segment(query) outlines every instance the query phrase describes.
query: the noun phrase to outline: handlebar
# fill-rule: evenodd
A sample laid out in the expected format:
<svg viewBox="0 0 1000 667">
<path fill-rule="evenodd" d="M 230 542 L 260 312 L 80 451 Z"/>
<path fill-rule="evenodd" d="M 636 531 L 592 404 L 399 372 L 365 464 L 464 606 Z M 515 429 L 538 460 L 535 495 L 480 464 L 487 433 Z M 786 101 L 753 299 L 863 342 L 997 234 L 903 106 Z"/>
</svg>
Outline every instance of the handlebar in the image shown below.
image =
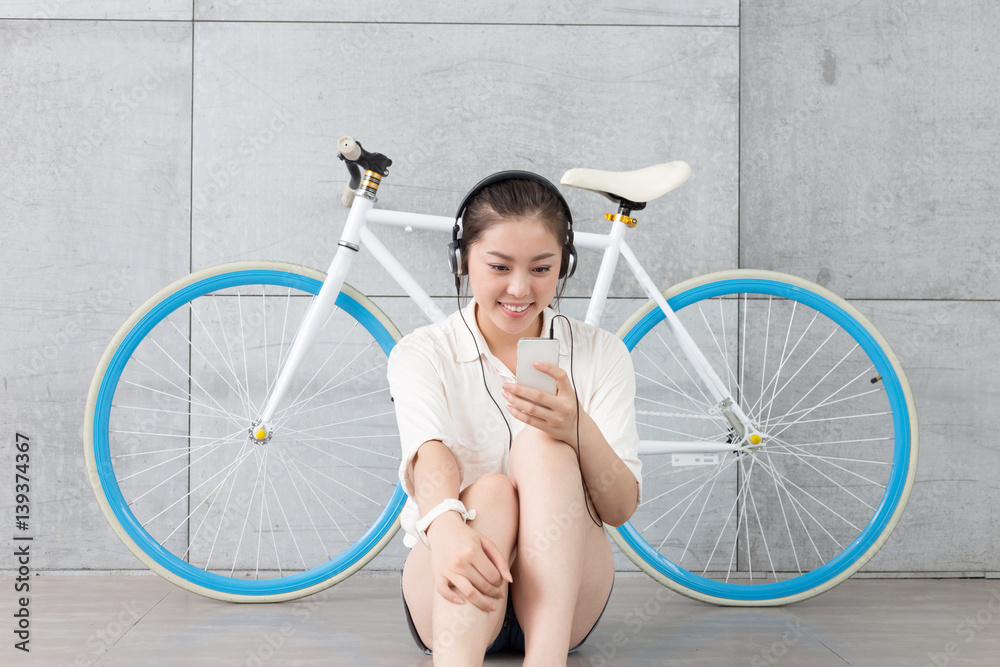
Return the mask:
<svg viewBox="0 0 1000 667">
<path fill-rule="evenodd" d="M 361 182 L 361 168 L 377 173 L 382 176 L 388 173 L 388 168 L 393 162 L 383 154 L 370 152 L 364 149 L 360 143 L 348 136 L 344 136 L 337 141 L 338 151 L 338 156 L 346 165 L 350 174 L 350 179 L 346 186 L 341 200 L 344 205 L 348 207 L 352 205 L 356 190 Z"/>
</svg>

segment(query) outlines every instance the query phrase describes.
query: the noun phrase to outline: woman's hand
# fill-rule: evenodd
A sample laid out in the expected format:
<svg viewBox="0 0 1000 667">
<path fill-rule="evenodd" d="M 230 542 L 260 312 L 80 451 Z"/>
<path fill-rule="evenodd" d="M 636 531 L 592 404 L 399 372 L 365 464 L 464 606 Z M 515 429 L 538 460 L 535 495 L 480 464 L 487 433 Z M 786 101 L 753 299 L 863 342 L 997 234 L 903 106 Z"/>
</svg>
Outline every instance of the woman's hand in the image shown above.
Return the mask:
<svg viewBox="0 0 1000 667">
<path fill-rule="evenodd" d="M 525 423 L 541 430 L 557 440 L 564 442 L 577 449 L 578 415 L 581 422 L 589 418 L 579 406 L 577 397 L 565 371 L 555 365 L 544 362 L 534 362 L 533 366 L 556 380 L 557 387 L 555 395 L 513 383 L 503 384 L 503 395 L 508 401 L 507 409 L 516 418 Z"/>
<path fill-rule="evenodd" d="M 460 515 L 454 512 L 447 512 L 434 521 L 426 531 L 431 548 L 431 563 L 434 574 L 436 591 L 443 597 L 456 604 L 463 604 L 466 600 L 486 612 L 494 611 L 503 594 L 503 581 L 513 582 L 507 561 L 493 542 L 463 521 Z"/>
</svg>

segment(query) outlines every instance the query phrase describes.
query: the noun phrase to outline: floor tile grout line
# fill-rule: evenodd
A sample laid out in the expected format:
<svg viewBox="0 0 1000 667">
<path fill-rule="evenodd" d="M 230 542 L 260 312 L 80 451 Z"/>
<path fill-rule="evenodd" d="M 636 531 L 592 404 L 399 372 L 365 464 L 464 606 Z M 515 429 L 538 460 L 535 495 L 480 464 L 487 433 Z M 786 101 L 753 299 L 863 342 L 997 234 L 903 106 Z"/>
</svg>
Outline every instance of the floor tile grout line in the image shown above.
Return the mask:
<svg viewBox="0 0 1000 667">
<path fill-rule="evenodd" d="M 167 590 L 162 597 L 155 602 L 133 623 L 118 636 L 114 640 L 100 655 L 95 658 L 95 663 L 89 663 L 95 665 L 97 661 L 107 657 L 119 642 L 120 642 L 135 628 L 141 623 L 143 619 L 151 613 L 160 604 L 176 590 L 176 586 Z"/>
</svg>

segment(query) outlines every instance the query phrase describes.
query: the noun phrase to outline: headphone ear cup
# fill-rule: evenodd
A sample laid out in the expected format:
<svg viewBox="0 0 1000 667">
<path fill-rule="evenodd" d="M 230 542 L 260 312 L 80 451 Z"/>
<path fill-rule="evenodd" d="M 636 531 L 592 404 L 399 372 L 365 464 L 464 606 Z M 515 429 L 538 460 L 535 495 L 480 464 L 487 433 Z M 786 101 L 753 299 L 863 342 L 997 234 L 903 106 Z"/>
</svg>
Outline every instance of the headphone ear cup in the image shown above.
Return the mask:
<svg viewBox="0 0 1000 667">
<path fill-rule="evenodd" d="M 571 243 L 567 246 L 568 258 L 566 269 L 563 275 L 560 275 L 560 279 L 565 278 L 569 278 L 573 276 L 577 267 L 577 253 L 574 245 Z"/>
<path fill-rule="evenodd" d="M 464 275 L 462 268 L 461 245 L 461 239 L 457 240 L 453 240 L 448 247 L 448 256 L 451 273 L 457 277 Z"/>
<path fill-rule="evenodd" d="M 559 276 L 560 279 L 573 277 L 576 269 L 578 258 L 574 243 L 574 238 L 571 217 L 568 223 L 569 227 L 564 248 L 564 252 L 568 255 L 565 269 Z"/>
</svg>

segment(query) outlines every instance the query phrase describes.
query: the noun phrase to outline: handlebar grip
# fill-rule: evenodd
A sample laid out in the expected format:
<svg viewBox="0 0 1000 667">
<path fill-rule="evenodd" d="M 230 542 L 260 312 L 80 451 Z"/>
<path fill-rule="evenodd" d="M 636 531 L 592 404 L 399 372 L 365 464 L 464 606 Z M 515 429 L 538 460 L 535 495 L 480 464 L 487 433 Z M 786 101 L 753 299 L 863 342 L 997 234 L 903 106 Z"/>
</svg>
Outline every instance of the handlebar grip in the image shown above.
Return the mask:
<svg viewBox="0 0 1000 667">
<path fill-rule="evenodd" d="M 361 147 L 354 139 L 348 136 L 343 136 L 338 141 L 338 150 L 341 155 L 348 160 L 354 161 L 361 157 Z"/>
<path fill-rule="evenodd" d="M 352 206 L 355 196 L 355 192 L 350 183 L 346 183 L 344 191 L 341 200 L 343 205 L 349 208 Z"/>
</svg>

